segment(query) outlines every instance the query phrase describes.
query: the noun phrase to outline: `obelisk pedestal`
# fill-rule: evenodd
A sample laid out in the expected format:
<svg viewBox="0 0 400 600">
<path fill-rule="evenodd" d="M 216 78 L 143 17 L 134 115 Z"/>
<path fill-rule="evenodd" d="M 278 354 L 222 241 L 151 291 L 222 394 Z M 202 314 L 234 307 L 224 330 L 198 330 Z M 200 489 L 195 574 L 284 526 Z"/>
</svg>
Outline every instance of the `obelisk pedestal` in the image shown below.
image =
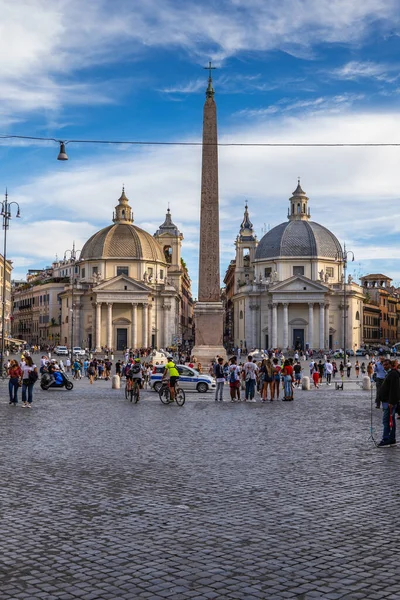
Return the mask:
<svg viewBox="0 0 400 600">
<path fill-rule="evenodd" d="M 226 360 L 226 353 L 223 342 L 224 307 L 221 301 L 220 286 L 219 223 L 218 170 L 218 144 L 216 107 L 212 83 L 210 63 L 210 73 L 204 108 L 203 130 L 202 165 L 200 235 L 199 270 L 199 282 L 198 301 L 194 309 L 195 327 L 195 346 L 192 351 L 197 361 L 206 365 L 220 355 Z"/>
</svg>

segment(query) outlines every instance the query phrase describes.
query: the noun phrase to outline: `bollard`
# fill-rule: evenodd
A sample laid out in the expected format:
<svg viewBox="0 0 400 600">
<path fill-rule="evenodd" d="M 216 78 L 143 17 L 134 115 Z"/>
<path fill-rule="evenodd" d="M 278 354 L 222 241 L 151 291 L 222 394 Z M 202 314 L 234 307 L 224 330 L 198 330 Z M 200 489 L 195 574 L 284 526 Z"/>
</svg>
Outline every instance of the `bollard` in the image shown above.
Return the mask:
<svg viewBox="0 0 400 600">
<path fill-rule="evenodd" d="M 310 378 L 307 376 L 303 376 L 302 381 L 302 390 L 310 391 Z"/>
<path fill-rule="evenodd" d="M 120 379 L 119 375 L 114 375 L 112 378 L 112 389 L 120 389 Z"/>
<path fill-rule="evenodd" d="M 362 381 L 362 389 L 367 391 L 371 389 L 371 381 L 369 377 L 367 376 L 363 376 Z"/>
</svg>

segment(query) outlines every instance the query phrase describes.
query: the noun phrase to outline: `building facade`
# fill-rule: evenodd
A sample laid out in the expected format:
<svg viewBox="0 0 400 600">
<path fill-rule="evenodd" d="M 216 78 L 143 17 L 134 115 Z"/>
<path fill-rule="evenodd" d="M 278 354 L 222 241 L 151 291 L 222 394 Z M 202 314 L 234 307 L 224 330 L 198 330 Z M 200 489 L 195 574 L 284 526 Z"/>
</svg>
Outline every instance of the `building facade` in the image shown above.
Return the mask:
<svg viewBox="0 0 400 600">
<path fill-rule="evenodd" d="M 11 292 L 11 284 L 12 262 L 6 259 L 5 266 L 5 275 L 4 272 L 4 257 L 0 254 L 0 293 L 1 305 L 3 308 L 3 292 L 4 276 L 5 278 L 5 295 L 4 310 L 5 312 L 4 317 L 5 335 L 5 339 L 10 338 L 11 334 L 12 311 Z M 1 329 L 0 334 L 2 334 Z"/>
<path fill-rule="evenodd" d="M 399 319 L 400 297 L 399 292 L 391 285 L 392 279 L 382 274 L 370 274 L 360 278 L 362 287 L 365 295 L 363 336 L 365 345 L 380 345 L 391 346 L 398 342 L 400 338 L 399 333 Z"/>
<path fill-rule="evenodd" d="M 244 348 L 321 349 L 333 349 L 342 347 L 346 340 L 347 349 L 356 349 L 361 346 L 362 336 L 363 302 L 364 298 L 362 288 L 349 277 L 345 280 L 343 253 L 340 243 L 328 229 L 312 221 L 307 197 L 299 182 L 289 201 L 288 221 L 277 226 L 267 233 L 258 242 L 246 205 L 244 216 L 236 242 L 236 257 L 234 265 L 230 265 L 225 280 L 230 286 L 230 294 L 233 305 L 233 341 L 235 346 Z"/>
<path fill-rule="evenodd" d="M 169 347 L 182 343 L 183 331 L 189 337 L 193 315 L 193 301 L 191 295 L 191 284 L 186 266 L 181 258 L 182 235 L 172 220 L 169 208 L 163 223 L 153 236 L 134 224 L 133 212 L 123 189 L 113 216 L 113 224 L 97 232 L 85 243 L 79 256 L 74 247 L 68 260 L 56 261 L 47 269 L 28 275 L 27 281 L 14 286 L 14 334 L 32 343 L 41 343 L 77 346 L 99 350 L 105 347 L 121 351 L 126 348 Z"/>
</svg>

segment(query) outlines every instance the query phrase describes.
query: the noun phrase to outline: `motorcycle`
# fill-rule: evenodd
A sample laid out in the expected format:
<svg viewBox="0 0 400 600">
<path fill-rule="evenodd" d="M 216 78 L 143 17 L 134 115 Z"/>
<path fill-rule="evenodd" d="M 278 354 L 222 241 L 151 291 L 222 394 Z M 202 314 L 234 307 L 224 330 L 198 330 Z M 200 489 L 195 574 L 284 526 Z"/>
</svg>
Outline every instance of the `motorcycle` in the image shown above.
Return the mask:
<svg viewBox="0 0 400 600">
<path fill-rule="evenodd" d="M 40 383 L 41 389 L 46 390 L 50 388 L 60 388 L 65 387 L 69 391 L 73 389 L 73 382 L 66 376 L 64 372 L 60 371 L 54 371 L 53 375 L 54 379 L 53 380 L 48 371 L 44 371 L 42 375 Z"/>
</svg>

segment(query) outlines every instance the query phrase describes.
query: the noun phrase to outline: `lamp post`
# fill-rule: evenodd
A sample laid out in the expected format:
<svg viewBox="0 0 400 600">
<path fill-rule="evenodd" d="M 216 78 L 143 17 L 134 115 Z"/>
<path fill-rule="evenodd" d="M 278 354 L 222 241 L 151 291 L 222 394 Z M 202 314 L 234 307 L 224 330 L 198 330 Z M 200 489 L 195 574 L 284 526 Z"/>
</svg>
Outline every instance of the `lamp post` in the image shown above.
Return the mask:
<svg viewBox="0 0 400 600">
<path fill-rule="evenodd" d="M 347 317 L 347 281 L 346 277 L 347 273 L 347 264 L 349 255 L 351 255 L 351 260 L 354 261 L 354 254 L 351 250 L 346 250 L 346 246 L 344 243 L 344 248 L 341 252 L 336 255 L 336 260 L 342 262 L 343 262 L 343 297 L 344 301 L 343 312 L 343 342 L 344 360 L 346 363 L 346 347 L 347 341 L 346 337 Z"/>
<path fill-rule="evenodd" d="M 71 366 L 73 361 L 74 332 L 74 297 L 75 275 L 75 267 L 77 260 L 77 252 L 81 253 L 79 249 L 78 252 L 75 248 L 75 243 L 73 243 L 72 250 L 66 250 L 64 254 L 64 261 L 66 261 L 67 253 L 70 253 L 70 260 L 72 265 L 71 288 L 71 323 L 70 356 Z"/>
<path fill-rule="evenodd" d="M 20 218 L 20 208 L 18 203 L 14 201 L 10 203 L 8 201 L 8 194 L 6 189 L 5 200 L 1 204 L 1 215 L 3 218 L 4 239 L 3 262 L 3 275 L 2 298 L 2 315 L 1 319 L 2 325 L 1 350 L 0 362 L 1 366 L 1 373 L 3 376 L 5 339 L 5 323 L 6 301 L 6 267 L 7 263 L 6 259 L 7 243 L 7 230 L 9 227 L 9 222 L 12 217 L 11 208 L 14 204 L 17 208 L 16 217 Z"/>
</svg>

